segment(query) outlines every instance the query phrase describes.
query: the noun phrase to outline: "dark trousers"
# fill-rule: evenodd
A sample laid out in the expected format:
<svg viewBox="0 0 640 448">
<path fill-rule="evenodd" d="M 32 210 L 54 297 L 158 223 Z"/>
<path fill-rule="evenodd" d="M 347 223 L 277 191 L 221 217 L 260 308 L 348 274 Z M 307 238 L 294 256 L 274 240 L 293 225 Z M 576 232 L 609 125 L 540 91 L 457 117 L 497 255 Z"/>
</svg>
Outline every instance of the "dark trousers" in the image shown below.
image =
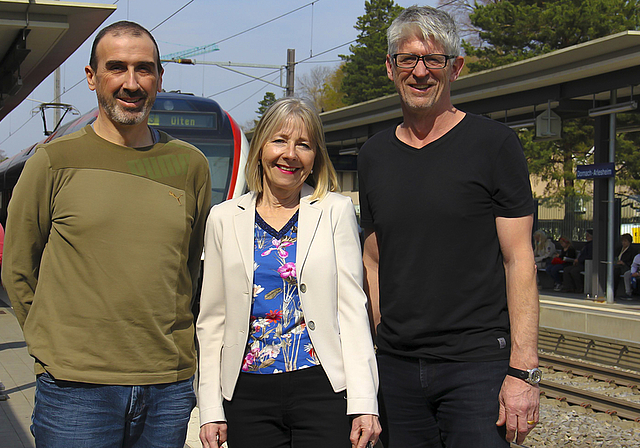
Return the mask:
<svg viewBox="0 0 640 448">
<path fill-rule="evenodd" d="M 547 274 L 551 276 L 554 280 L 554 284 L 560 284 L 563 282 L 562 275 L 560 272 L 562 270 L 566 267 L 564 264 L 549 264 L 546 268 L 546 270 Z"/>
<path fill-rule="evenodd" d="M 620 278 L 625 272 L 630 270 L 630 267 L 626 265 L 619 265 L 615 264 L 614 267 L 613 277 L 614 283 L 614 296 L 617 292 L 618 286 L 620 282 Z"/>
<path fill-rule="evenodd" d="M 291 372 L 275 374 L 262 374 L 240 373 L 233 397 L 231 401 L 224 401 L 224 408 L 227 419 L 229 448 L 246 448 L 258 446 L 262 448 L 315 448 L 338 447 L 350 448 L 350 419 L 346 414 L 346 392 L 334 392 L 321 365 Z"/>
<path fill-rule="evenodd" d="M 507 371 L 508 361 L 428 363 L 423 359 L 399 357 L 386 354 L 378 354 L 380 381 L 380 398 L 382 434 L 381 439 L 385 448 L 508 448 L 510 444 L 505 441 L 505 428 L 496 426 L 499 410 L 498 395 Z"/>
<path fill-rule="evenodd" d="M 584 290 L 584 282 L 581 276 L 581 272 L 585 269 L 584 265 L 580 263 L 568 266 L 564 268 L 563 281 L 563 289 L 569 292 L 573 292 L 582 293 Z"/>
</svg>

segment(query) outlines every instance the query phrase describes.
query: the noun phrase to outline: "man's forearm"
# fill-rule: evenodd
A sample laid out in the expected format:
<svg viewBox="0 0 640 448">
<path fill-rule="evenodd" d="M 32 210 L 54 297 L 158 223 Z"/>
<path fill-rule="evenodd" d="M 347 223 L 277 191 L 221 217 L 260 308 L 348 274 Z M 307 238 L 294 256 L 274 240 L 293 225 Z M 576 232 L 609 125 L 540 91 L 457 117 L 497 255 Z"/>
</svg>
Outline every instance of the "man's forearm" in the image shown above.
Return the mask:
<svg viewBox="0 0 640 448">
<path fill-rule="evenodd" d="M 375 337 L 377 327 L 381 319 L 379 296 L 378 270 L 379 268 L 379 251 L 376 234 L 373 230 L 366 230 L 363 252 L 364 276 L 364 289 L 368 299 L 372 333 Z"/>
<path fill-rule="evenodd" d="M 511 365 L 516 368 L 529 369 L 538 366 L 538 356 L 537 352 L 539 317 L 539 305 L 535 274 L 535 265 L 524 261 L 515 261 L 505 266 L 505 271 L 507 283 L 507 299 L 510 317 L 512 346 L 511 351 Z"/>
</svg>

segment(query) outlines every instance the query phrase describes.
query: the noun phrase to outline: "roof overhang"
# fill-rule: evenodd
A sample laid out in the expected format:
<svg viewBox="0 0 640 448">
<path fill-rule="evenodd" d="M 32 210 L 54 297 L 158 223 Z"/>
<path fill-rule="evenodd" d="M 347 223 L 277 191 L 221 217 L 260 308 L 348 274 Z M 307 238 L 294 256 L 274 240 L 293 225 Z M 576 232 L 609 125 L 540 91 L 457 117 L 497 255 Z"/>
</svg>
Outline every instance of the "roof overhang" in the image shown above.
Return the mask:
<svg viewBox="0 0 640 448">
<path fill-rule="evenodd" d="M 590 105 L 595 100 L 609 100 L 610 90 L 617 90 L 619 98 L 630 95 L 632 86 L 640 85 L 640 31 L 627 31 L 500 67 L 464 76 L 451 84 L 451 96 L 453 104 L 465 111 L 488 115 L 497 119 L 520 116 L 539 110 L 552 102 L 555 108 L 561 101 L 582 100 Z M 366 137 L 365 128 L 369 135 L 381 126 L 388 126 L 391 120 L 401 121 L 402 113 L 398 95 L 394 94 L 321 114 L 328 142 Z M 330 138 L 330 133 L 337 133 L 336 138 Z M 585 104 L 584 115 L 589 107 Z"/>
<path fill-rule="evenodd" d="M 109 5 L 58 1 L 16 0 L 0 0 L 0 121 L 19 104 L 50 74 L 66 60 L 116 9 L 116 5 Z"/>
<path fill-rule="evenodd" d="M 464 76 L 452 84 L 452 100 L 456 103 L 465 103 L 484 99 L 494 96 L 502 96 L 551 86 L 601 75 L 640 65 L 640 31 L 627 31 L 591 41 L 497 68 Z M 594 90 L 601 92 L 601 87 L 594 84 Z"/>
</svg>

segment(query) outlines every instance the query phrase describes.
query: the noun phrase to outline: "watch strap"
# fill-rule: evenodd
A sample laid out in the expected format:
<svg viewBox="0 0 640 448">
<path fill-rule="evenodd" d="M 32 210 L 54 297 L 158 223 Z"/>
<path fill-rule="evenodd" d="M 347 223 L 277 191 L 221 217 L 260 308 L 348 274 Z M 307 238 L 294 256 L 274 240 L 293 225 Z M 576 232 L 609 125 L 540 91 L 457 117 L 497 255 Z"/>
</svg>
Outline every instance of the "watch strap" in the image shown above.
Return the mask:
<svg viewBox="0 0 640 448">
<path fill-rule="evenodd" d="M 530 375 L 529 372 L 530 371 L 517 369 L 510 366 L 508 368 L 507 375 L 512 376 L 520 379 L 526 381 L 528 380 Z"/>
<path fill-rule="evenodd" d="M 522 380 L 532 385 L 536 385 L 541 381 L 542 374 L 539 368 L 534 368 L 530 370 L 522 370 L 514 368 L 510 366 L 508 368 L 507 374 Z"/>
</svg>

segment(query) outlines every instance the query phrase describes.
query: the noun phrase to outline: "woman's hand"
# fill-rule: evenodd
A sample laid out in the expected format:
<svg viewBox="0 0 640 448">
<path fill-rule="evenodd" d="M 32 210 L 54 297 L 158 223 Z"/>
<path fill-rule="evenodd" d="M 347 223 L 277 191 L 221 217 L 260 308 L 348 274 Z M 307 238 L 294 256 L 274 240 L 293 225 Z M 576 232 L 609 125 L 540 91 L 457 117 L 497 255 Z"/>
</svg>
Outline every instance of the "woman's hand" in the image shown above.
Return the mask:
<svg viewBox="0 0 640 448">
<path fill-rule="evenodd" d="M 352 424 L 352 429 L 350 435 L 350 439 L 352 444 L 352 448 L 368 448 L 367 442 L 371 442 L 371 448 L 375 445 L 381 432 L 381 428 L 377 415 L 363 414 L 353 419 Z"/>
<path fill-rule="evenodd" d="M 201 427 L 199 436 L 204 448 L 217 448 L 221 447 L 223 443 L 227 441 L 227 426 L 226 422 L 214 422 L 212 423 L 207 423 Z"/>
</svg>

